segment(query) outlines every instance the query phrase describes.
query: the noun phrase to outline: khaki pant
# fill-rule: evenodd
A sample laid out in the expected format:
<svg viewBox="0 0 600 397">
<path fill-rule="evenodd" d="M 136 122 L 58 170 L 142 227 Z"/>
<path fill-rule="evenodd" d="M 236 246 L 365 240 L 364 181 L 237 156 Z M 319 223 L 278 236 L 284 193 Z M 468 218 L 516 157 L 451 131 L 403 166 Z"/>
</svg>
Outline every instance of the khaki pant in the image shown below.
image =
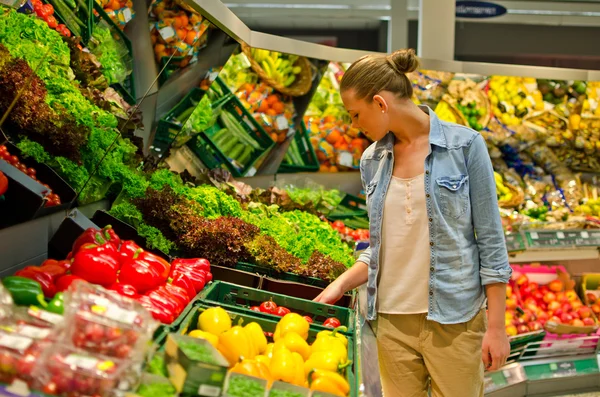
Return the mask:
<svg viewBox="0 0 600 397">
<path fill-rule="evenodd" d="M 440 324 L 426 319 L 426 314 L 405 315 L 379 314 L 374 326 L 378 345 L 380 372 L 384 397 L 427 397 L 428 388 L 431 387 L 431 397 L 482 397 L 484 393 L 483 373 L 484 369 L 481 356 L 482 342 L 487 326 L 487 318 L 484 309 L 471 320 L 465 323 L 449 325 Z"/>
</svg>

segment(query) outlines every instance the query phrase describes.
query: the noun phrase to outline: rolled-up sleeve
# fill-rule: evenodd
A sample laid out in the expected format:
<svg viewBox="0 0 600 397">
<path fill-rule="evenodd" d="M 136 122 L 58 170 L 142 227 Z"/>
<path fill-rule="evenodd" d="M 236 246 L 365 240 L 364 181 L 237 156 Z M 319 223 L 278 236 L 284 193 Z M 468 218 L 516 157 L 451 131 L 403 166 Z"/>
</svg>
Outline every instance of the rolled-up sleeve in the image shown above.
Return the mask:
<svg viewBox="0 0 600 397">
<path fill-rule="evenodd" d="M 470 195 L 473 222 L 479 254 L 480 264 L 480 274 L 482 285 L 497 283 L 507 283 L 512 275 L 512 268 L 510 268 L 498 204 L 493 167 L 483 137 L 478 134 L 471 143 L 467 156 L 467 167 L 469 175 Z"/>
</svg>

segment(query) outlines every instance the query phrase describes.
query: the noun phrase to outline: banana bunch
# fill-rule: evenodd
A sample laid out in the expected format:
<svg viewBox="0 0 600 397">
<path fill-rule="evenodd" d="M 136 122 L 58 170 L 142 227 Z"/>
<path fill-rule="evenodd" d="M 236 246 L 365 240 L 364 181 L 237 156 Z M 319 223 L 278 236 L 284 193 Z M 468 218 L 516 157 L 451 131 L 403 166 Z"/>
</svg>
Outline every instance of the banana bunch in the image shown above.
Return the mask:
<svg viewBox="0 0 600 397">
<path fill-rule="evenodd" d="M 300 66 L 294 66 L 294 63 L 300 58 L 296 55 L 288 54 L 283 54 L 278 52 L 274 52 L 262 49 L 258 49 L 252 48 L 252 55 L 256 62 L 260 64 L 260 65 L 268 76 L 279 83 L 287 87 L 293 84 L 301 70 Z"/>
<path fill-rule="evenodd" d="M 502 176 L 498 173 L 494 171 L 494 176 L 498 198 L 498 201 L 508 201 L 512 199 L 513 195 L 509 188 L 508 188 L 504 185 L 504 181 Z"/>
</svg>

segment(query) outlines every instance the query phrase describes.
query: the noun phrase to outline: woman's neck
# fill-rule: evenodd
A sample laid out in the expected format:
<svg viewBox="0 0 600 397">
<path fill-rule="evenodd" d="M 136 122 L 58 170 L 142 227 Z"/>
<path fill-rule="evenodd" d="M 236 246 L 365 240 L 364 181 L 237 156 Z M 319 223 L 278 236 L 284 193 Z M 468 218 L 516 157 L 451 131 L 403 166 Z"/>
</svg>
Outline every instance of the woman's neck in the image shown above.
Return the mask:
<svg viewBox="0 0 600 397">
<path fill-rule="evenodd" d="M 430 116 L 423 111 L 410 100 L 406 100 L 390 108 L 392 122 L 390 128 L 394 135 L 397 141 L 409 144 L 415 141 L 420 141 L 425 136 L 429 137 L 430 127 Z"/>
</svg>

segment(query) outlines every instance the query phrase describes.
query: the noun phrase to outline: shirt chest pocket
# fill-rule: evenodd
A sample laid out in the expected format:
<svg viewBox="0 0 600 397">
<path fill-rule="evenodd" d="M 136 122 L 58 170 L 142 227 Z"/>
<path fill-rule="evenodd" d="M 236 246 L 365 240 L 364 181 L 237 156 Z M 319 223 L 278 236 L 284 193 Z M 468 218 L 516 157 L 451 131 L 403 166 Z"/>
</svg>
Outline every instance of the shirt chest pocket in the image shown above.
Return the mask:
<svg viewBox="0 0 600 397">
<path fill-rule="evenodd" d="M 464 215 L 467 211 L 469 204 L 469 196 L 468 175 L 459 175 L 457 176 L 439 177 L 436 181 L 439 191 L 440 210 L 443 214 L 449 217 L 458 218 Z"/>
</svg>

